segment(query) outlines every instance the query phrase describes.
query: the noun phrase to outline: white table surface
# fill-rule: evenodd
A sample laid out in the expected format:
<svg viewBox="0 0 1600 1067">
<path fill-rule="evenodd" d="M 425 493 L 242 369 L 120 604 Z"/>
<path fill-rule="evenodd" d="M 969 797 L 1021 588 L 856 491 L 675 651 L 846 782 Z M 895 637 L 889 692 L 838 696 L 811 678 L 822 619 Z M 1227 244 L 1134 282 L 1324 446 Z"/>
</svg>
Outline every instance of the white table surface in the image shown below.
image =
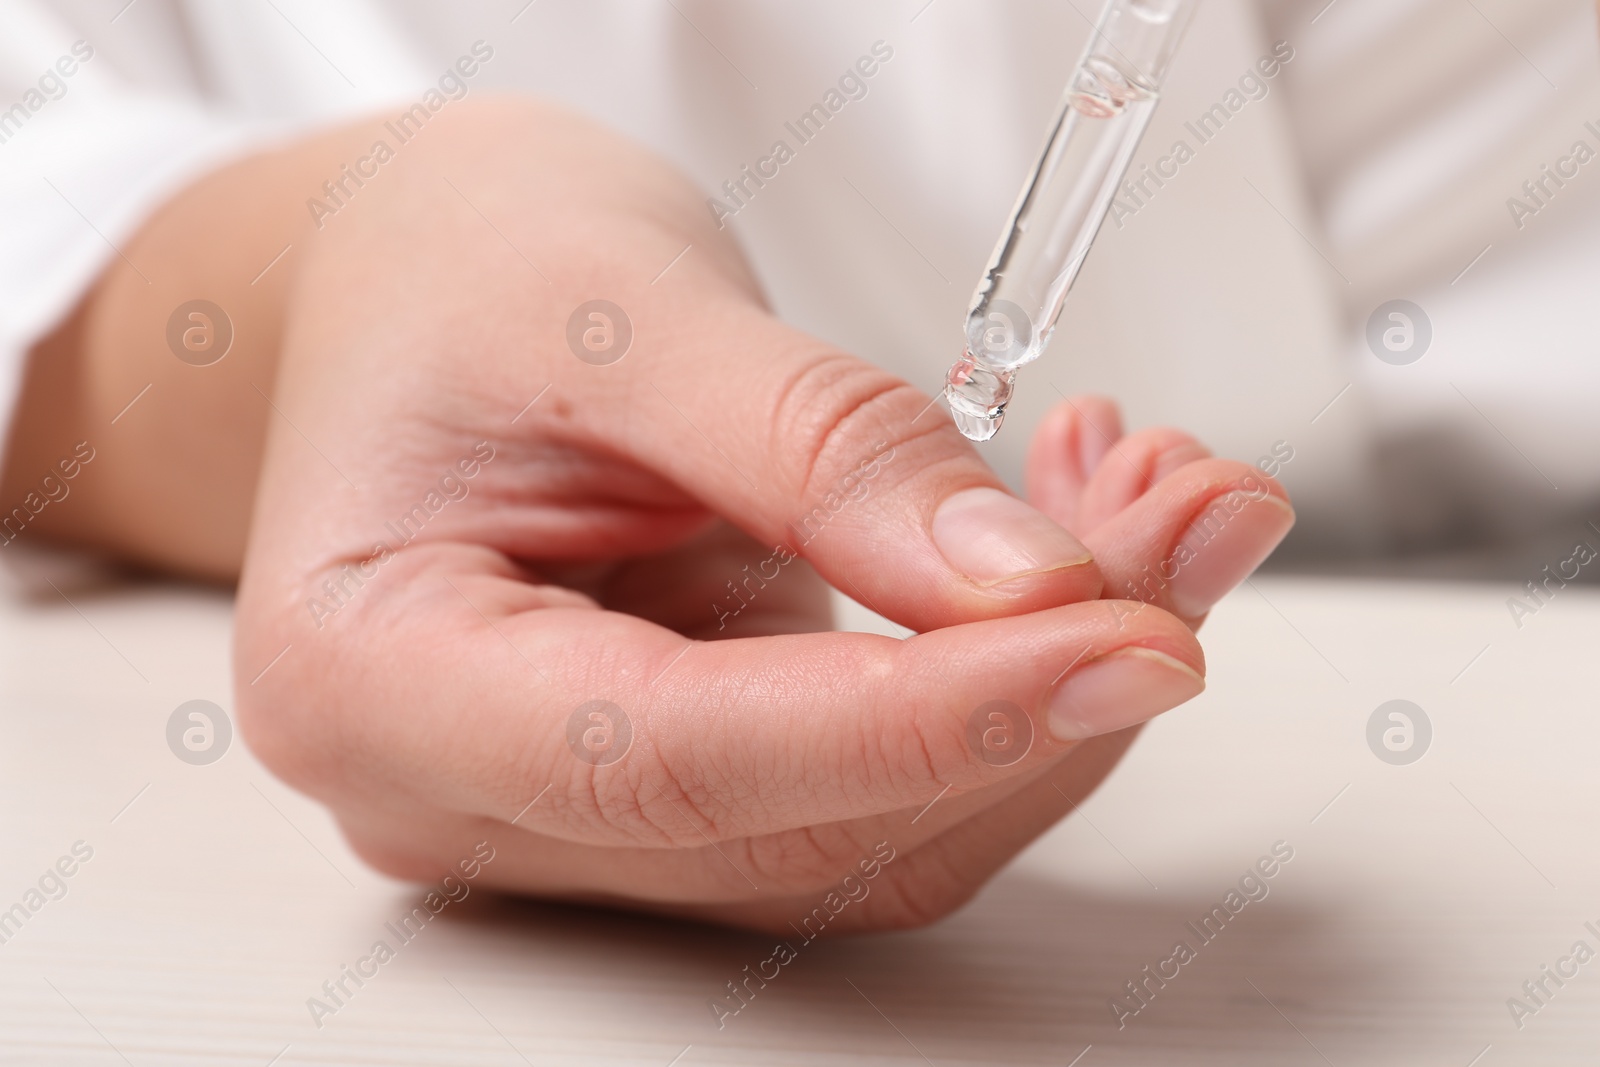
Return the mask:
<svg viewBox="0 0 1600 1067">
<path fill-rule="evenodd" d="M 1222 604 L 1204 635 L 1211 663 L 1209 692 L 1155 724 L 1080 816 L 1060 824 L 959 914 L 930 930 L 812 945 L 721 1032 L 706 1005 L 728 979 L 768 954 L 767 939 L 612 914 L 512 902 L 478 893 L 447 909 L 318 1031 L 305 1001 L 420 899 L 417 891 L 364 869 L 317 806 L 279 785 L 238 742 L 215 765 L 188 766 L 166 748 L 165 722 L 178 703 L 204 697 L 231 709 L 228 663 L 229 601 L 216 595 L 151 586 L 0 608 L 0 910 L 9 906 L 78 839 L 95 849 L 67 887 L 0 949 L 0 1061 L 9 1064 L 487 1064 L 957 1064 L 1477 1065 L 1591 1063 L 1600 1059 L 1600 960 L 1588 964 L 1518 1030 L 1505 1003 L 1581 938 L 1600 949 L 1584 920 L 1600 921 L 1600 720 L 1596 708 L 1600 595 L 1570 588 L 1517 631 L 1504 604 L 1511 587 L 1260 579 Z M 1262 901 L 1249 906 L 1120 1032 L 1107 1000 L 1170 947 L 1277 840 L 1296 849 Z M 1411 766 L 1385 765 L 1366 747 L 1366 720 L 1379 703 L 1402 696 L 1424 707 L 1435 729 L 1430 751 Z"/>
</svg>

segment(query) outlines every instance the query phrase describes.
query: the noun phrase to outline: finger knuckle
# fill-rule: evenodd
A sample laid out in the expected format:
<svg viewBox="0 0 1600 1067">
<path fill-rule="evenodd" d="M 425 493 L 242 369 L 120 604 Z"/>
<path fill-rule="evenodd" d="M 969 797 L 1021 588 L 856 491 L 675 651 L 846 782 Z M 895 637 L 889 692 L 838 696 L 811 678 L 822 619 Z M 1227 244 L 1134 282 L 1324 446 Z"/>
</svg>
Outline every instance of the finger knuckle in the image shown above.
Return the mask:
<svg viewBox="0 0 1600 1067">
<path fill-rule="evenodd" d="M 793 489 L 801 500 L 813 500 L 835 492 L 845 496 L 857 491 L 850 479 L 879 456 L 944 428 L 938 417 L 916 418 L 927 406 L 928 398 L 908 383 L 846 354 L 830 352 L 810 359 L 783 383 L 773 410 L 771 453 L 789 458 Z"/>
<path fill-rule="evenodd" d="M 601 824 L 609 835 L 620 835 L 625 842 L 645 847 L 694 848 L 717 844 L 730 836 L 720 823 L 727 806 L 704 784 L 702 775 L 685 773 L 667 761 L 653 760 L 630 773 L 610 774 L 603 768 L 587 769 L 575 778 L 570 791 L 577 809 Z"/>
<path fill-rule="evenodd" d="M 880 930 L 907 930 L 927 927 L 947 917 L 970 901 L 981 884 L 948 858 L 939 847 L 924 847 L 895 865 L 885 869 L 883 882 L 871 899 L 870 926 Z"/>
<path fill-rule="evenodd" d="M 854 865 L 864 848 L 845 827 L 827 825 L 801 827 L 788 831 L 751 838 L 745 843 L 744 851 L 753 879 L 768 892 L 797 895 L 822 892 L 832 887 Z"/>
<path fill-rule="evenodd" d="M 865 721 L 884 724 L 881 729 L 857 734 L 860 751 L 853 763 L 868 769 L 867 782 L 877 782 L 891 797 L 910 798 L 925 794 L 928 802 L 943 788 L 966 778 L 976 756 L 967 745 L 965 716 L 967 711 L 946 700 L 916 701 L 916 706 L 903 712 L 892 708 Z M 903 704 L 906 690 L 939 693 L 940 687 L 916 681 L 918 672 L 927 670 L 925 660 L 904 646 L 897 649 L 894 664 L 884 675 L 880 699 L 895 705 Z"/>
</svg>

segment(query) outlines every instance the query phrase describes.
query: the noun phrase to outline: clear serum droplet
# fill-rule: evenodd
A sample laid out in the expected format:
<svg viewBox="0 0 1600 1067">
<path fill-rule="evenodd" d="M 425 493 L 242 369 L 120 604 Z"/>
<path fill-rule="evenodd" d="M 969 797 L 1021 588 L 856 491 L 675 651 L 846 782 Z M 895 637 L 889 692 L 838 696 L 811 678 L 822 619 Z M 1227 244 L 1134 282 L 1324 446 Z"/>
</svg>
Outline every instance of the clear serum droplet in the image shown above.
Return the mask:
<svg viewBox="0 0 1600 1067">
<path fill-rule="evenodd" d="M 994 370 L 968 352 L 950 368 L 946 381 L 945 394 L 957 427 L 968 439 L 981 442 L 993 438 L 1003 424 L 1005 409 L 1011 398 L 1015 377 L 1014 371 Z"/>
</svg>

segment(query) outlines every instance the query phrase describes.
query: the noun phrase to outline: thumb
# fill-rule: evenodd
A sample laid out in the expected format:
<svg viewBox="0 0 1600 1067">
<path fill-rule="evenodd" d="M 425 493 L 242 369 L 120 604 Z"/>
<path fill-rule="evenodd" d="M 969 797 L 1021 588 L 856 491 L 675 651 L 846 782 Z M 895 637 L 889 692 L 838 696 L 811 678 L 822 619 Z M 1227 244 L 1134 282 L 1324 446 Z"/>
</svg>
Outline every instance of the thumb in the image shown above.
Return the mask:
<svg viewBox="0 0 1600 1067">
<path fill-rule="evenodd" d="M 780 323 L 745 298 L 680 303 L 651 323 L 647 305 L 635 323 L 637 356 L 625 374 L 604 375 L 609 368 L 588 368 L 573 385 L 590 394 L 580 410 L 608 412 L 625 405 L 636 414 L 624 435 L 612 421 L 597 429 L 611 449 L 622 446 L 638 464 L 656 470 L 752 536 L 775 548 L 775 565 L 787 562 L 787 552 L 805 559 L 831 584 L 874 610 L 917 631 L 1092 599 L 1100 594 L 1101 577 L 1088 549 L 1061 526 L 1009 492 L 932 399 L 899 378 Z"/>
</svg>

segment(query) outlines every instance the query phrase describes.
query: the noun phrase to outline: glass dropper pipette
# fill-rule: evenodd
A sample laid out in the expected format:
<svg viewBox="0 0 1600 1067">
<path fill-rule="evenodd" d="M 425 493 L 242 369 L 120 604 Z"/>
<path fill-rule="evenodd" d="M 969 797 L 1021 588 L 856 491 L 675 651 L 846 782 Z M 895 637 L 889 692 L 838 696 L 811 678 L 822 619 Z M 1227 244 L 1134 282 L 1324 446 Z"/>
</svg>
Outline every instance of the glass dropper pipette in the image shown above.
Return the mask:
<svg viewBox="0 0 1600 1067">
<path fill-rule="evenodd" d="M 1159 88 L 1198 0 L 1109 0 L 1067 88 L 1044 151 L 1026 183 L 974 295 L 966 323 L 966 350 L 947 375 L 946 395 L 959 430 L 973 441 L 989 440 L 1000 429 L 1018 368 L 1036 359 L 1047 344 L 1070 289 L 1099 230 L 1159 99 Z"/>
</svg>

